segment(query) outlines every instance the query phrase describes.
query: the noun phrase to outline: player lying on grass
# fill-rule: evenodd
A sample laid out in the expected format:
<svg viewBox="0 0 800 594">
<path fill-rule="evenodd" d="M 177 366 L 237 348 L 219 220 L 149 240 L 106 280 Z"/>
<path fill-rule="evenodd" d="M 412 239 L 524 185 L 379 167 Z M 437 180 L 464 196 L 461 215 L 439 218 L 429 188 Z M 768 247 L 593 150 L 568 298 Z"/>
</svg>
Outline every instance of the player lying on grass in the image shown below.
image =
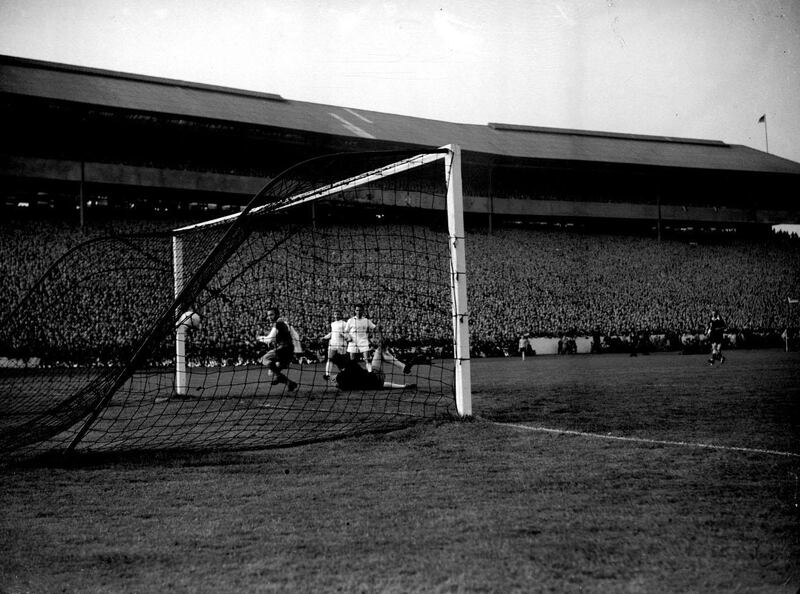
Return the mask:
<svg viewBox="0 0 800 594">
<path fill-rule="evenodd" d="M 384 370 L 385 365 L 393 366 L 407 374 L 411 373 L 412 363 L 405 364 L 399 360 L 383 345 L 379 344 L 374 350 L 371 365 L 371 371 L 362 368 L 358 361 L 352 359 L 346 355 L 339 353 L 333 354 L 333 362 L 340 370 L 335 379 L 338 389 L 349 391 L 358 390 L 397 389 L 415 389 L 417 384 L 409 383 L 402 384 L 386 381 Z"/>
</svg>

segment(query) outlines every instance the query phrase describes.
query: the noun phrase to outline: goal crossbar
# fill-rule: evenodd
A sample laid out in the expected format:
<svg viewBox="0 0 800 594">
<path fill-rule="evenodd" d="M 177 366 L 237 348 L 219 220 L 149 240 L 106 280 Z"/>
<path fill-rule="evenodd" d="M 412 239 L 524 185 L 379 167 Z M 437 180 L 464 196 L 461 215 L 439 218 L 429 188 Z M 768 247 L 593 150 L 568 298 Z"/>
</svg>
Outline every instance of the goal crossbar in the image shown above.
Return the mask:
<svg viewBox="0 0 800 594">
<path fill-rule="evenodd" d="M 424 153 L 342 180 L 311 190 L 294 195 L 283 204 L 277 207 L 270 205 L 261 205 L 253 208 L 249 214 L 257 214 L 271 206 L 275 211 L 324 198 L 333 194 L 346 191 L 387 176 L 410 170 L 445 158 L 450 146 L 437 149 L 442 152 Z M 197 230 L 206 227 L 210 227 L 228 223 L 241 216 L 240 212 L 172 230 L 175 234 Z"/>
</svg>

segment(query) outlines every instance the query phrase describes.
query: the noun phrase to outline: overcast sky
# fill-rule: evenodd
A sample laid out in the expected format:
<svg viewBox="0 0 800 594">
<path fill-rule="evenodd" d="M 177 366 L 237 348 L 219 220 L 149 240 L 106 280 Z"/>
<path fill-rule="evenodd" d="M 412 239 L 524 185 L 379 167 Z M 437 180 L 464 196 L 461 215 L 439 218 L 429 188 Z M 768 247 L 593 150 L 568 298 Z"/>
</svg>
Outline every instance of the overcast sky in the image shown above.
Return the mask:
<svg viewBox="0 0 800 594">
<path fill-rule="evenodd" d="M 800 2 L 796 0 L 387 0 L 175 0 L 0 0 L 0 50 L 2 54 L 276 93 L 290 99 L 475 124 L 494 122 L 723 140 L 764 150 L 768 139 L 770 153 L 800 162 Z M 766 113 L 766 125 L 757 121 Z"/>
</svg>

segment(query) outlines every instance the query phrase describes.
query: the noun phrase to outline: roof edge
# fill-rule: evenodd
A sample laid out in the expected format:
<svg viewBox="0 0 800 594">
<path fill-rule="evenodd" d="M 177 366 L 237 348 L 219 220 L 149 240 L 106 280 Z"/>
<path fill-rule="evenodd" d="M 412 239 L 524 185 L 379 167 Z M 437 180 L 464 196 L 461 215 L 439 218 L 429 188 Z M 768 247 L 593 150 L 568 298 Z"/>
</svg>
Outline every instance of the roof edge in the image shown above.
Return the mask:
<svg viewBox="0 0 800 594">
<path fill-rule="evenodd" d="M 144 82 L 172 87 L 186 88 L 251 97 L 280 102 L 289 101 L 278 94 L 254 91 L 209 84 L 192 82 L 174 79 L 122 72 L 90 67 L 72 65 L 0 54 L 0 64 L 4 64 L 25 67 L 34 67 L 48 70 L 84 74 L 89 74 L 106 78 Z"/>
<path fill-rule="evenodd" d="M 520 125 L 503 123 L 489 122 L 488 127 L 497 131 L 510 132 L 520 132 L 543 133 L 578 136 L 621 139 L 671 143 L 692 144 L 723 147 L 731 147 L 723 141 L 716 140 L 673 137 L 599 131 Z"/>
</svg>

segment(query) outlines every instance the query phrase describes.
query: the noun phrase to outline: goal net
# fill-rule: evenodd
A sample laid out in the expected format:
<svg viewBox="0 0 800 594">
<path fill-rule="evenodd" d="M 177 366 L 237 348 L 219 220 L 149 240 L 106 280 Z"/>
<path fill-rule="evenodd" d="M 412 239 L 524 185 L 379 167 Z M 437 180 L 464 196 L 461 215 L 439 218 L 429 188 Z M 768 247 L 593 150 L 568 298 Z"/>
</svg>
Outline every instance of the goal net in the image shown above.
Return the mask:
<svg viewBox="0 0 800 594">
<path fill-rule="evenodd" d="M 54 265 L 3 322 L 0 332 L 0 451 L 6 457 L 56 450 L 106 451 L 184 449 L 241 449 L 282 446 L 397 428 L 424 418 L 471 414 L 464 241 L 459 150 L 451 146 L 425 153 L 393 152 L 341 154 L 312 159 L 287 170 L 264 187 L 240 213 L 165 233 L 94 240 L 78 247 Z M 279 326 L 293 332 L 291 354 L 272 355 L 270 308 L 279 310 Z M 366 383 L 337 382 L 337 373 L 355 365 L 368 374 Z M 341 350 L 327 334 L 343 329 L 347 342 Z M 362 318 L 352 321 L 357 304 L 363 308 Z M 343 356 L 328 360 L 331 351 L 343 350 Z"/>
</svg>

